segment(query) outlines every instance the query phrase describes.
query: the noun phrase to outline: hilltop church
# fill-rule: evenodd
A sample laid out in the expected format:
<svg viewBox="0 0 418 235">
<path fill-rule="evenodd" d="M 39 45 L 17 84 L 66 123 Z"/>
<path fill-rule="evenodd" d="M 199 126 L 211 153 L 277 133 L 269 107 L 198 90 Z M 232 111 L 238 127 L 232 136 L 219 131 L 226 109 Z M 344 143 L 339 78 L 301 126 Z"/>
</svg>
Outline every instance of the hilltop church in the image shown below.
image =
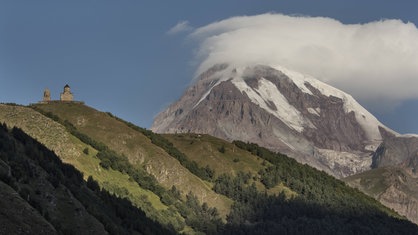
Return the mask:
<svg viewBox="0 0 418 235">
<path fill-rule="evenodd" d="M 73 94 L 69 85 L 67 84 L 66 84 L 62 93 L 60 93 L 60 102 L 74 102 L 74 99 Z M 43 99 L 40 103 L 47 103 L 52 102 L 56 102 L 58 101 L 51 100 L 51 93 L 49 89 L 47 88 L 44 90 Z"/>
<path fill-rule="evenodd" d="M 67 83 L 64 87 L 64 89 L 63 93 L 60 94 L 60 101 L 73 101 L 73 95 L 70 90 L 70 87 Z"/>
</svg>

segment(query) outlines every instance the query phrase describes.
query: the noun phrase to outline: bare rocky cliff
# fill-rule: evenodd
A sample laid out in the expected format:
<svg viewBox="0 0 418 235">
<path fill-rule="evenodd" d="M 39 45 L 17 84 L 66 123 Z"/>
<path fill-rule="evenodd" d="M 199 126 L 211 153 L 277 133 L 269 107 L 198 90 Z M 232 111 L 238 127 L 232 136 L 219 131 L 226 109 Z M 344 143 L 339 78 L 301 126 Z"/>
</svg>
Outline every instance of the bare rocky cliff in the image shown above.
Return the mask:
<svg viewBox="0 0 418 235">
<path fill-rule="evenodd" d="M 410 174 L 417 176 L 418 160 L 418 135 L 396 135 L 392 133 L 386 131 L 382 129 L 381 131 L 384 138 L 384 140 L 373 155 L 373 160 L 372 167 L 375 168 L 387 166 L 397 166 L 402 168 Z"/>
<path fill-rule="evenodd" d="M 418 176 L 417 172 L 418 162 L 418 136 L 414 135 L 397 135 L 381 130 L 384 140 L 373 155 L 372 167 L 375 169 L 369 172 L 380 172 L 381 168 L 386 171 L 377 175 L 384 183 L 368 182 L 369 176 L 361 174 L 357 176 L 353 176 L 353 178 L 361 179 L 360 182 L 356 182 L 350 177 L 346 180 L 350 185 L 358 187 L 368 194 L 373 196 L 385 205 L 395 210 L 400 214 L 405 216 L 413 222 L 418 224 Z M 367 185 L 380 185 L 381 191 L 377 194 L 368 189 Z"/>
</svg>

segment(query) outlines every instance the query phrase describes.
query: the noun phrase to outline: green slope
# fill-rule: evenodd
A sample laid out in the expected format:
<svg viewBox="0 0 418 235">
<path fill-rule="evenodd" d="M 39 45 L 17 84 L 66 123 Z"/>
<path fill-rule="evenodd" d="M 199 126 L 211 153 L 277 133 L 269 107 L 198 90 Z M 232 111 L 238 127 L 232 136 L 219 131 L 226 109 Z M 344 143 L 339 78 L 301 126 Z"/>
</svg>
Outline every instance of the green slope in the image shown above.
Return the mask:
<svg viewBox="0 0 418 235">
<path fill-rule="evenodd" d="M 228 214 L 232 201 L 224 196 L 214 193 L 206 183 L 183 167 L 179 162 L 168 154 L 162 149 L 152 144 L 150 140 L 141 133 L 131 128 L 124 123 L 105 113 L 96 110 L 85 105 L 73 103 L 53 103 L 38 105 L 36 107 L 56 115 L 63 120 L 67 120 L 81 132 L 96 140 L 105 144 L 111 149 L 127 157 L 129 161 L 134 167 L 141 168 L 145 168 L 147 172 L 154 176 L 160 184 L 169 190 L 174 185 L 184 196 L 189 192 L 193 192 L 201 202 L 205 202 L 211 207 L 217 207 L 220 214 L 224 217 Z"/>
<path fill-rule="evenodd" d="M 284 155 L 271 152 L 256 145 L 236 141 L 232 143 L 206 135 L 188 134 L 159 135 L 126 122 L 108 113 L 103 113 L 82 104 L 53 102 L 55 103 L 33 105 L 32 108 L 0 105 L 0 121 L 20 127 L 39 140 L 46 146 L 61 154 L 60 158 L 83 172 L 85 181 L 90 175 L 104 188 L 118 196 L 127 198 L 136 206 L 142 209 L 148 217 L 165 225 L 173 226 L 177 232 L 194 233 L 199 230 L 209 234 L 219 233 L 232 234 L 298 234 L 302 233 L 341 234 L 414 234 L 418 228 L 373 199 L 347 186 L 342 182 L 309 166 L 302 165 Z M 223 217 L 223 223 L 217 218 L 217 212 Z M 143 174 L 149 174 L 156 178 L 150 178 Z"/>
<path fill-rule="evenodd" d="M 90 176 L 97 180 L 100 186 L 112 193 L 121 194 L 119 196 L 129 198 L 132 203 L 146 212 L 147 216 L 166 224 L 173 224 L 184 223 L 184 220 L 178 213 L 167 216 L 168 207 L 162 203 L 157 195 L 150 191 L 142 188 L 130 179 L 128 175 L 111 169 L 105 169 L 99 165 L 100 161 L 95 155 L 98 152 L 92 147 L 87 145 L 69 133 L 64 126 L 48 118 L 36 111 L 30 108 L 21 106 L 13 106 L 0 104 L 0 123 L 5 123 L 11 127 L 15 126 L 21 129 L 57 154 L 63 162 L 68 163 L 76 167 L 79 171 L 83 173 L 85 180 Z M 128 193 L 120 193 L 122 188 L 128 189 Z M 82 153 L 85 148 L 89 148 L 89 154 Z"/>
<path fill-rule="evenodd" d="M 259 171 L 272 165 L 269 162 L 244 150 L 239 148 L 234 144 L 218 138 L 209 135 L 193 134 L 164 134 L 163 136 L 171 142 L 178 149 L 187 155 L 192 160 L 198 163 L 199 167 L 204 167 L 208 166 L 212 169 L 216 169 L 215 174 L 216 177 L 223 174 L 229 174 L 236 177 L 239 172 L 250 173 L 253 179 L 248 184 L 255 182 L 257 189 L 261 191 L 266 191 L 270 194 L 277 194 L 284 192 L 287 197 L 292 197 L 297 194 L 289 188 L 282 184 L 280 184 L 270 189 L 266 189 L 260 181 Z"/>
<path fill-rule="evenodd" d="M 98 184 L 90 178 L 86 183 L 82 177 L 82 173 L 78 171 L 71 165 L 62 163 L 60 159 L 50 150 L 16 127 L 11 129 L 1 124 L 0 129 L 0 192 L 2 199 L 0 210 L 0 234 L 7 234 L 135 234 L 170 234 L 170 231 L 146 217 L 144 213 L 135 207 L 127 200 L 114 197 L 104 190 L 100 190 Z"/>
<path fill-rule="evenodd" d="M 239 172 L 249 172 L 255 175 L 265 166 L 262 165 L 263 160 L 237 147 L 233 144 L 218 138 L 207 135 L 193 134 L 163 134 L 164 137 L 174 144 L 175 147 L 187 155 L 191 159 L 197 162 L 200 166 L 204 166 L 208 165 L 211 169 L 216 169 L 215 174 L 216 176 L 227 173 L 235 175 Z"/>
</svg>

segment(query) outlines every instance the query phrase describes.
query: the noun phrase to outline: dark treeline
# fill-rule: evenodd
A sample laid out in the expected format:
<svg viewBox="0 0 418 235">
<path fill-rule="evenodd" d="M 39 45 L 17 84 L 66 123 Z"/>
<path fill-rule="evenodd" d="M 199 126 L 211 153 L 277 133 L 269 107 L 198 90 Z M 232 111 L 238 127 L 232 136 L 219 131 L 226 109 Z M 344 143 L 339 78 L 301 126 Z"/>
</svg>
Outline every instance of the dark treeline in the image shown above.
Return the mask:
<svg viewBox="0 0 418 235">
<path fill-rule="evenodd" d="M 52 224 L 59 233 L 64 234 L 74 234 L 76 231 L 77 224 L 73 224 L 67 225 L 68 221 L 61 221 L 51 216 L 48 210 L 48 206 L 42 203 L 41 197 L 43 189 L 31 184 L 32 180 L 45 174 L 48 182 L 57 190 L 61 187 L 68 189 L 75 198 L 80 202 L 89 213 L 102 223 L 105 229 L 112 234 L 131 234 L 135 233 L 146 234 L 170 234 L 175 232 L 146 217 L 143 211 L 133 206 L 129 200 L 118 198 L 96 186 L 92 187 L 91 185 L 99 185 L 91 178 L 88 185 L 83 179 L 83 175 L 71 165 L 62 163 L 60 159 L 53 152 L 34 140 L 20 129 L 14 128 L 10 131 L 4 124 L 0 126 L 0 158 L 11 168 L 11 175 L 0 175 L 0 179 L 12 187 L 26 200 L 48 221 Z M 39 172 L 41 168 L 43 173 Z"/>
<path fill-rule="evenodd" d="M 348 186 L 342 181 L 338 180 L 322 171 L 319 171 L 312 167 L 305 164 L 304 165 L 297 163 L 295 159 L 290 158 L 283 154 L 271 152 L 267 149 L 254 144 L 250 144 L 239 141 L 234 141 L 234 144 L 238 147 L 246 150 L 272 164 L 272 165 L 260 171 L 261 181 L 267 188 L 275 187 L 278 183 L 282 183 L 290 188 L 306 200 L 318 203 L 328 207 L 342 207 L 346 210 L 352 207 L 356 210 L 363 206 L 365 210 L 372 208 L 378 208 L 385 212 L 395 214 L 394 212 L 381 205 L 377 200 L 365 195 L 358 190 Z"/>
<path fill-rule="evenodd" d="M 343 204 L 338 209 L 334 206 L 327 206 L 318 203 L 313 200 L 307 200 L 302 196 L 297 196 L 293 198 L 286 198 L 284 193 L 277 195 L 269 195 L 258 191 L 254 184 L 246 185 L 247 178 L 246 174 L 241 173 L 234 177 L 222 175 L 216 180 L 214 189 L 217 193 L 223 194 L 235 200 L 231 211 L 227 218 L 227 223 L 220 232 L 224 234 L 416 234 L 418 228 L 410 222 L 391 217 L 376 208 L 371 207 L 369 210 L 364 210 L 360 202 L 359 208 L 349 208 L 347 211 Z"/>
<path fill-rule="evenodd" d="M 248 185 L 249 174 L 240 173 L 235 178 L 222 174 L 215 182 L 214 190 L 236 200 L 227 219 L 228 223 L 224 228 L 223 233 L 228 234 L 418 234 L 418 227 L 411 222 L 390 216 L 388 213 L 393 213 L 373 199 L 347 186 L 342 182 L 326 174 L 306 165 L 302 165 L 284 155 L 272 152 L 257 145 L 236 141 L 236 146 L 249 151 L 256 155 L 273 164 L 266 172 L 261 172 L 263 183 L 268 187 L 272 187 L 281 182 L 299 194 L 292 198 L 286 198 L 284 194 L 272 195 L 257 190 L 254 184 Z M 265 177 L 272 177 L 273 180 L 266 181 Z"/>
</svg>

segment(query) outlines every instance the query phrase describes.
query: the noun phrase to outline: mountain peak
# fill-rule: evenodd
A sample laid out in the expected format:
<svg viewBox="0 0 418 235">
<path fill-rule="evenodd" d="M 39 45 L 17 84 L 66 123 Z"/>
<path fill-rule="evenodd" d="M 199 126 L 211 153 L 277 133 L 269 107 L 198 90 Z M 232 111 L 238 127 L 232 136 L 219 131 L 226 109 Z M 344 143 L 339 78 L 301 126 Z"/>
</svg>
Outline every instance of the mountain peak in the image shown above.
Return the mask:
<svg viewBox="0 0 418 235">
<path fill-rule="evenodd" d="M 348 94 L 340 90 L 322 82 L 315 78 L 286 68 L 282 66 L 272 66 L 260 65 L 237 67 L 224 64 L 215 66 L 200 75 L 198 80 L 185 93 L 179 100 L 157 116 L 151 130 L 162 133 L 189 132 L 209 134 L 229 140 L 240 140 L 254 142 L 276 151 L 284 152 L 300 161 L 314 166 L 338 177 L 346 176 L 369 169 L 371 164 L 370 154 L 377 148 L 383 140 L 378 127 L 391 131 L 387 128 Z M 337 152 L 345 152 L 351 156 L 349 161 L 345 158 L 337 157 Z"/>
</svg>

